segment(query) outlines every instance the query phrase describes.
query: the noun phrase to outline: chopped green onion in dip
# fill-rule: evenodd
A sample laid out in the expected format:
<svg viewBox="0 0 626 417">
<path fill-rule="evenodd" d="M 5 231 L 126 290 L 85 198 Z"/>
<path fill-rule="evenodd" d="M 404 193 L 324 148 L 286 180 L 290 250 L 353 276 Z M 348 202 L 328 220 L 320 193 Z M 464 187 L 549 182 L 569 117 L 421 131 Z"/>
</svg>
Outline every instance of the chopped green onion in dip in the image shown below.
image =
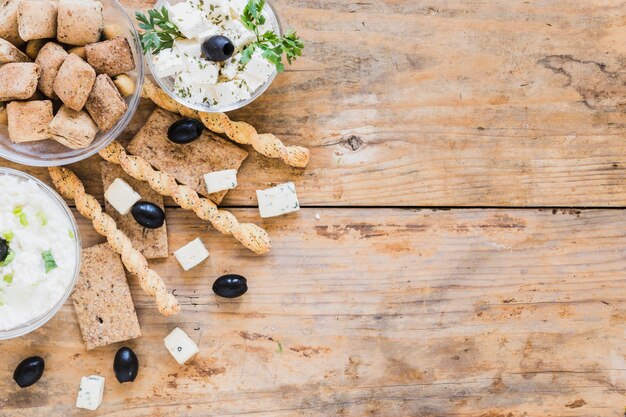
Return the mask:
<svg viewBox="0 0 626 417">
<path fill-rule="evenodd" d="M 53 270 L 57 268 L 57 265 L 51 251 L 47 250 L 49 251 L 45 251 L 42 253 L 42 257 L 44 261 L 46 274 Z"/>
</svg>

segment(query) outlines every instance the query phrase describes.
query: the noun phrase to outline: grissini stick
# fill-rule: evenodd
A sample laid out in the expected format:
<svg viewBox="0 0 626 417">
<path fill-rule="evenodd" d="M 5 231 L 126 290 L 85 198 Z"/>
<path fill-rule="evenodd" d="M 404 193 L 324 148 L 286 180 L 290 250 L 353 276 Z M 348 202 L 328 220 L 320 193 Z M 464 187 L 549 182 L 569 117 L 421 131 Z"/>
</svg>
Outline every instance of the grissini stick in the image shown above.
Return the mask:
<svg viewBox="0 0 626 417">
<path fill-rule="evenodd" d="M 65 198 L 73 199 L 80 214 L 91 220 L 96 231 L 107 238 L 108 242 L 114 251 L 121 255 L 123 263 L 130 272 L 138 277 L 141 288 L 148 294 L 155 298 L 159 312 L 166 317 L 180 312 L 180 306 L 176 298 L 168 292 L 163 280 L 156 272 L 149 268 L 148 263 L 143 255 L 133 247 L 129 238 L 121 231 L 117 227 L 115 222 L 110 216 L 103 212 L 101 206 L 94 197 L 86 193 L 83 185 L 79 178 L 71 171 L 65 168 L 57 167 L 50 167 L 49 173 L 56 188 Z"/>
<path fill-rule="evenodd" d="M 254 127 L 244 122 L 232 121 L 225 113 L 209 113 L 196 111 L 188 108 L 177 102 L 146 78 L 143 88 L 143 96 L 150 99 L 158 106 L 171 112 L 178 113 L 183 116 L 200 120 L 208 130 L 218 133 L 224 133 L 228 138 L 237 143 L 251 146 L 262 155 L 272 158 L 280 158 L 288 165 L 299 168 L 305 168 L 309 161 L 310 153 L 308 149 L 298 146 L 285 146 L 274 134 L 259 134 Z"/>
<path fill-rule="evenodd" d="M 199 218 L 209 221 L 220 232 L 227 235 L 232 235 L 247 248 L 258 254 L 264 254 L 269 252 L 271 248 L 271 241 L 266 231 L 256 225 L 248 223 L 239 223 L 235 217 L 230 212 L 219 210 L 215 204 L 210 200 L 199 196 L 197 192 L 188 186 L 178 184 L 174 178 L 165 172 L 154 170 L 150 164 L 143 158 L 127 154 L 122 145 L 117 142 L 113 142 L 100 152 L 100 156 L 106 160 L 119 165 L 130 176 L 141 181 L 147 181 L 152 189 L 164 196 L 171 196 L 178 205 L 184 209 L 194 211 Z"/>
</svg>

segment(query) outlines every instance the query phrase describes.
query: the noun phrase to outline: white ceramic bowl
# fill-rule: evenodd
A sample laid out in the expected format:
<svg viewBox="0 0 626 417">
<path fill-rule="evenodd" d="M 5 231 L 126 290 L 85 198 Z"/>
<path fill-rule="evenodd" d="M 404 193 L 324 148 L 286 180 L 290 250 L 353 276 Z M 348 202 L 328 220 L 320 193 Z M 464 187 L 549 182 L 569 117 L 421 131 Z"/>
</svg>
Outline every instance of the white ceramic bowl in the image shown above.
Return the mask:
<svg viewBox="0 0 626 417">
<path fill-rule="evenodd" d="M 141 93 L 144 77 L 144 66 L 139 37 L 133 22 L 121 4 L 116 0 L 100 0 L 103 6 L 105 24 L 116 24 L 124 29 L 133 53 L 135 61 L 135 70 L 127 74 L 135 81 L 136 89 L 133 95 L 126 98 L 128 110 L 115 126 L 106 132 L 99 132 L 88 148 L 74 150 L 66 147 L 53 140 L 48 140 L 15 144 L 9 140 L 7 126 L 0 124 L 0 157 L 25 165 L 34 166 L 58 166 L 78 162 L 95 154 L 108 145 L 122 133 L 132 119 L 141 98 Z"/>
<path fill-rule="evenodd" d="M 72 292 L 80 272 L 82 248 L 79 230 L 75 219 L 71 211 L 63 199 L 51 188 L 36 178 L 17 170 L 0 167 L 0 176 L 5 175 L 16 177 L 23 180 L 33 180 L 43 192 L 50 197 L 51 202 L 64 212 L 71 226 L 76 242 L 76 265 L 71 279 L 64 293 L 63 297 L 56 302 L 52 308 L 43 314 L 19 326 L 9 330 L 0 330 L 0 340 L 6 340 L 22 336 L 36 330 L 48 322 L 61 308 Z"/>
<path fill-rule="evenodd" d="M 151 74 L 157 84 L 171 97 L 180 103 L 189 108 L 200 111 L 212 113 L 219 113 L 237 110 L 251 103 L 263 94 L 272 83 L 277 74 L 276 69 L 269 79 L 247 99 L 234 103 L 223 105 L 212 105 L 205 103 L 198 103 L 179 96 L 174 92 L 174 77 L 170 76 L 161 78 L 156 75 L 157 73 L 154 67 L 152 53 L 146 53 L 146 60 Z M 282 28 L 281 23 L 273 5 L 270 0 L 266 0 L 264 11 L 267 13 L 269 20 L 276 29 L 277 35 L 282 35 Z M 166 0 L 160 0 L 155 4 L 154 8 L 159 10 L 166 4 Z M 186 0 L 169 0 L 167 3 L 174 5 Z"/>
</svg>

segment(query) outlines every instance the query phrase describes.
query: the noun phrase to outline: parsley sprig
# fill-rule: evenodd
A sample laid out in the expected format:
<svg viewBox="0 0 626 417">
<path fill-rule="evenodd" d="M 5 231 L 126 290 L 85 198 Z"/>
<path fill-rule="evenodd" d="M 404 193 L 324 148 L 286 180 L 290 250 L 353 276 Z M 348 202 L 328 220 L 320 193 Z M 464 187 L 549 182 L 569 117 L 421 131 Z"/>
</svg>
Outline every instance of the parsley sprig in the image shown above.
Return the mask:
<svg viewBox="0 0 626 417">
<path fill-rule="evenodd" d="M 169 20 L 169 14 L 167 9 L 164 5 L 161 10 L 154 9 L 148 10 L 148 15 L 138 11 L 134 14 L 139 23 L 139 27 L 145 31 L 139 35 L 144 53 L 150 52 L 157 54 L 162 50 L 172 48 L 174 40 L 182 35 L 177 26 Z"/>
<path fill-rule="evenodd" d="M 257 48 L 263 51 L 262 56 L 275 65 L 278 72 L 284 72 L 284 65 L 282 62 L 282 56 L 285 55 L 289 64 L 296 60 L 298 56 L 301 56 L 304 45 L 295 32 L 291 32 L 283 36 L 278 36 L 274 31 L 267 31 L 261 34 L 259 32 L 259 26 L 262 26 L 266 20 L 262 13 L 265 5 L 265 0 L 249 0 L 241 16 L 241 20 L 246 27 L 254 32 L 256 36 L 256 41 L 248 45 L 242 52 L 241 64 L 246 64 L 250 61 L 253 54 Z"/>
</svg>

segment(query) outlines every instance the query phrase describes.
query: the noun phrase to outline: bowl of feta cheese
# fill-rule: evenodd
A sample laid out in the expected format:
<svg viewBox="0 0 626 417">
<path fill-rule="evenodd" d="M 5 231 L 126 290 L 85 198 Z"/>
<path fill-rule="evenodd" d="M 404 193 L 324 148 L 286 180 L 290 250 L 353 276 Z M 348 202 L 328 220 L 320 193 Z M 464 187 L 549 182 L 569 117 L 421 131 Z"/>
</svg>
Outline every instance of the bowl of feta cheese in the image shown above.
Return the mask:
<svg viewBox="0 0 626 417">
<path fill-rule="evenodd" d="M 0 201 L 0 340 L 9 339 L 24 335 L 41 327 L 56 314 L 72 292 L 80 270 L 81 244 L 78 228 L 72 213 L 61 197 L 53 190 L 38 179 L 16 170 L 0 167 L 0 187 L 2 194 Z"/>
<path fill-rule="evenodd" d="M 238 109 L 247 105 L 264 93 L 279 72 L 285 70 L 280 58 L 285 54 L 289 63 L 301 55 L 302 43 L 295 33 L 283 35 L 279 19 L 272 5 L 266 0 L 160 0 L 145 21 L 138 17 L 140 28 L 144 30 L 142 41 L 150 72 L 159 86 L 170 96 L 185 106 L 199 111 L 212 112 L 224 112 Z"/>
</svg>

